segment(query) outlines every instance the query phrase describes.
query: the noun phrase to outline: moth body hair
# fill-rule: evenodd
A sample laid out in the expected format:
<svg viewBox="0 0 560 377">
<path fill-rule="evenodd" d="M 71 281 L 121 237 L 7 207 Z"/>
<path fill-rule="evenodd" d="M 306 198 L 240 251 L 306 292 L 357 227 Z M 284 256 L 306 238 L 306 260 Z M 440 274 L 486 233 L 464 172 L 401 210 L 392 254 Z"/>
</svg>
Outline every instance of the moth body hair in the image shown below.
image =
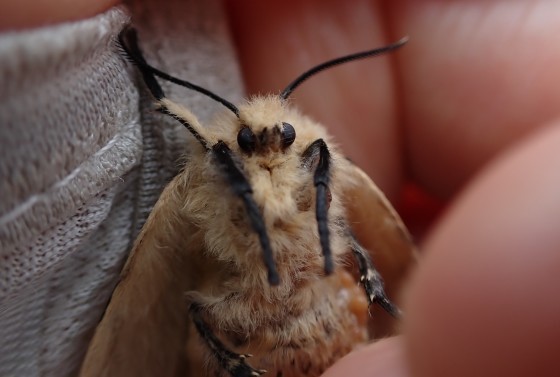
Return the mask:
<svg viewBox="0 0 560 377">
<path fill-rule="evenodd" d="M 239 199 L 229 192 L 221 171 L 213 159 L 197 146 L 196 140 L 189 140 L 190 146 L 183 172 L 176 178 L 183 189 L 180 194 L 183 203 L 181 219 L 185 216 L 205 233 L 205 249 L 213 257 L 229 265 L 238 273 L 242 272 L 249 288 L 262 285 L 269 296 L 263 299 L 273 302 L 291 291 L 292 275 L 305 268 L 303 279 L 318 279 L 324 276 L 322 256 L 317 251 L 319 239 L 316 227 L 309 225 L 315 223 L 313 183 L 313 170 L 302 169 L 301 155 L 313 140 L 321 138 L 330 141 L 330 137 L 324 128 L 275 96 L 258 96 L 247 101 L 239 107 L 240 118 L 233 117 L 226 112 L 217 117 L 205 131 L 207 139 L 220 140 L 231 146 L 236 145 L 237 133 L 241 126 L 250 124 L 254 134 L 260 134 L 266 128 L 285 122 L 297 125 L 298 136 L 288 150 L 277 153 L 256 153 L 250 156 L 244 154 L 236 147 L 232 148 L 239 163 L 251 184 L 253 195 L 262 213 L 279 271 L 281 285 L 270 289 L 266 283 L 266 270 L 254 267 L 262 259 L 256 236 L 251 230 Z M 339 196 L 334 194 L 329 210 L 329 217 L 344 217 L 344 210 Z M 339 158 L 336 146 L 331 142 L 330 146 L 333 162 L 332 174 L 336 175 L 339 161 L 345 162 L 343 158 Z M 333 237 L 331 241 L 339 251 L 343 242 L 335 235 L 340 232 L 335 223 L 331 223 Z M 182 112 L 179 107 L 174 107 L 175 112 L 189 119 L 191 124 L 199 123 L 190 112 Z M 337 192 L 337 183 L 331 186 L 331 192 Z M 239 286 L 244 287 L 245 281 L 238 281 Z M 309 268 L 317 273 L 310 273 Z"/>
</svg>

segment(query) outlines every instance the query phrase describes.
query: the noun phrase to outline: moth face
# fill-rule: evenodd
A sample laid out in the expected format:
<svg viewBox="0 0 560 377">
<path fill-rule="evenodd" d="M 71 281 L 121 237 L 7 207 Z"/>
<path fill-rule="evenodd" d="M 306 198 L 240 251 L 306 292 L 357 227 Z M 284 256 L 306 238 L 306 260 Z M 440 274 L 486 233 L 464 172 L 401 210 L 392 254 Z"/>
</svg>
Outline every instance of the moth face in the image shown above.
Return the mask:
<svg viewBox="0 0 560 377">
<path fill-rule="evenodd" d="M 292 147 L 296 139 L 296 132 L 294 126 L 286 122 L 276 122 L 271 125 L 253 128 L 249 125 L 242 125 L 237 134 L 236 142 L 239 148 L 238 156 L 245 174 L 250 183 L 254 198 L 268 225 L 277 223 L 280 218 L 291 219 L 298 213 L 295 197 L 300 186 L 306 186 L 309 190 L 312 186 L 311 174 L 303 174 L 300 153 Z"/>
<path fill-rule="evenodd" d="M 262 155 L 272 152 L 284 152 L 293 144 L 296 139 L 296 131 L 297 125 L 293 124 L 293 118 L 290 118 L 290 112 L 288 106 L 277 97 L 271 96 L 267 97 L 257 97 L 248 101 L 244 106 L 240 107 L 240 112 L 236 141 L 241 154 L 247 156 L 251 156 L 255 154 Z"/>
<path fill-rule="evenodd" d="M 278 217 L 291 217 L 299 212 L 314 211 L 314 188 L 313 175 L 319 160 L 319 149 L 309 146 L 319 139 L 328 139 L 323 128 L 307 118 L 276 96 L 251 98 L 240 109 L 240 117 L 234 132 L 228 139 L 231 149 L 237 149 L 236 153 L 250 182 L 254 196 L 263 211 L 264 216 L 272 220 L 268 215 L 274 214 Z"/>
<path fill-rule="evenodd" d="M 240 108 L 240 116 L 233 135 L 229 139 L 229 145 L 233 150 L 237 149 L 236 154 L 251 185 L 255 198 L 262 207 L 281 207 L 282 203 L 272 204 L 277 200 L 283 202 L 287 211 L 296 208 L 292 198 L 292 190 L 297 186 L 300 179 L 301 153 L 297 131 L 299 124 L 298 120 L 288 106 L 277 97 L 255 97 Z M 268 211 L 264 208 L 265 216 Z M 311 183 L 308 178 L 306 184 Z"/>
</svg>

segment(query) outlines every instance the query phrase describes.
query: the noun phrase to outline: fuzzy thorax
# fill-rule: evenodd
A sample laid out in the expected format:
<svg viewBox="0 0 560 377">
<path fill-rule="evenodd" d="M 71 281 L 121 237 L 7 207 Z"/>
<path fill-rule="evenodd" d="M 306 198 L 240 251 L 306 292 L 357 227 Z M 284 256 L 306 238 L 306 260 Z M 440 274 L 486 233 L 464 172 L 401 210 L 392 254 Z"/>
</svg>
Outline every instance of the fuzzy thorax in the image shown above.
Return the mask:
<svg viewBox="0 0 560 377">
<path fill-rule="evenodd" d="M 302 155 L 312 142 L 318 139 L 331 140 L 324 128 L 298 112 L 276 96 L 253 98 L 240 107 L 240 117 L 236 118 L 229 113 L 222 114 L 205 131 L 210 139 L 224 141 L 233 152 L 235 163 L 245 175 L 251 185 L 253 197 L 258 206 L 263 218 L 281 280 L 281 287 L 270 289 L 266 280 L 266 272 L 262 260 L 262 251 L 256 234 L 252 229 L 242 202 L 230 189 L 222 171 L 213 157 L 199 147 L 193 146 L 184 170 L 178 178 L 183 185 L 182 214 L 205 233 L 206 254 L 221 263 L 224 283 L 231 277 L 242 290 L 245 283 L 250 287 L 257 287 L 283 296 L 303 281 L 318 279 L 324 276 L 324 261 L 321 251 L 315 215 L 316 199 L 313 177 L 316 164 L 303 164 Z M 257 153 L 245 153 L 237 143 L 237 134 L 242 127 L 250 127 L 257 137 L 267 132 L 273 135 L 273 129 L 284 122 L 292 124 L 297 133 L 294 142 L 288 148 L 269 148 Z M 335 259 L 347 251 L 341 223 L 345 217 L 337 183 L 330 187 L 332 199 L 328 213 L 331 245 Z M 340 159 L 337 148 L 329 146 L 332 158 L 331 176 L 336 176 Z M 199 125 L 195 118 L 191 123 Z M 189 117 L 193 114 L 180 113 Z"/>
</svg>

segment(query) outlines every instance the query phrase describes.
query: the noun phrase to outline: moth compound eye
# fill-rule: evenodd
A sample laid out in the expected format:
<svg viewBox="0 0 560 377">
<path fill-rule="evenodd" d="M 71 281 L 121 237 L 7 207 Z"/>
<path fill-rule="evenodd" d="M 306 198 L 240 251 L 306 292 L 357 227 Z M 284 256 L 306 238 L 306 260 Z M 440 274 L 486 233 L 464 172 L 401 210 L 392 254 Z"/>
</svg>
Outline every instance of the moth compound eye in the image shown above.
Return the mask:
<svg viewBox="0 0 560 377">
<path fill-rule="evenodd" d="M 255 151 L 256 145 L 256 137 L 252 130 L 247 126 L 243 126 L 238 133 L 237 137 L 237 141 L 239 146 L 243 151 L 247 153 L 251 153 Z"/>
<path fill-rule="evenodd" d="M 284 122 L 282 123 L 281 138 L 282 148 L 286 148 L 290 146 L 295 141 L 296 133 L 294 128 L 291 124 Z"/>
</svg>

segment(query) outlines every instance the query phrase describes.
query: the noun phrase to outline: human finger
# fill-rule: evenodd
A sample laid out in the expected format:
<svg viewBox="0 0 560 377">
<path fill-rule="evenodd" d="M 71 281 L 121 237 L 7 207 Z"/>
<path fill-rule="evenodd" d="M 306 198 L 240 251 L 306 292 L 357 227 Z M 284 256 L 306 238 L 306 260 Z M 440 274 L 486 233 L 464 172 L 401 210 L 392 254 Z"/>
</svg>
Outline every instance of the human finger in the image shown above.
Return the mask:
<svg viewBox="0 0 560 377">
<path fill-rule="evenodd" d="M 380 340 L 368 346 L 351 353 L 343 358 L 339 361 L 323 374 L 323 377 L 345 377 L 349 376 L 356 377 L 377 377 L 405 377 L 409 375 L 406 365 L 403 348 L 403 341 L 401 337 L 394 337 Z"/>
<path fill-rule="evenodd" d="M 101 12 L 118 3 L 118 0 L 83 0 L 79 1 L 69 0 L 21 0 L 17 1 L 4 1 L 0 2 L 0 31 L 17 30 L 62 22 L 82 19 L 93 16 Z"/>
<path fill-rule="evenodd" d="M 451 197 L 483 166 L 506 147 L 526 136 L 542 125 L 560 117 L 560 49 L 554 47 L 560 42 L 560 1 L 432 1 L 402 0 L 387 3 L 387 19 L 393 34 L 410 34 L 411 40 L 408 46 L 396 55 L 403 117 L 404 139 L 408 169 L 413 179 L 430 192 L 444 198 Z"/>
<path fill-rule="evenodd" d="M 407 350 L 414 376 L 490 376 L 559 376 L 560 368 L 557 358 L 560 345 L 560 302 L 557 291 L 560 281 L 560 201 L 557 196 L 560 191 L 560 123 L 557 123 L 498 159 L 466 191 L 450 209 L 425 245 L 423 260 L 407 294 L 406 317 L 404 329 L 407 341 Z"/>
</svg>

